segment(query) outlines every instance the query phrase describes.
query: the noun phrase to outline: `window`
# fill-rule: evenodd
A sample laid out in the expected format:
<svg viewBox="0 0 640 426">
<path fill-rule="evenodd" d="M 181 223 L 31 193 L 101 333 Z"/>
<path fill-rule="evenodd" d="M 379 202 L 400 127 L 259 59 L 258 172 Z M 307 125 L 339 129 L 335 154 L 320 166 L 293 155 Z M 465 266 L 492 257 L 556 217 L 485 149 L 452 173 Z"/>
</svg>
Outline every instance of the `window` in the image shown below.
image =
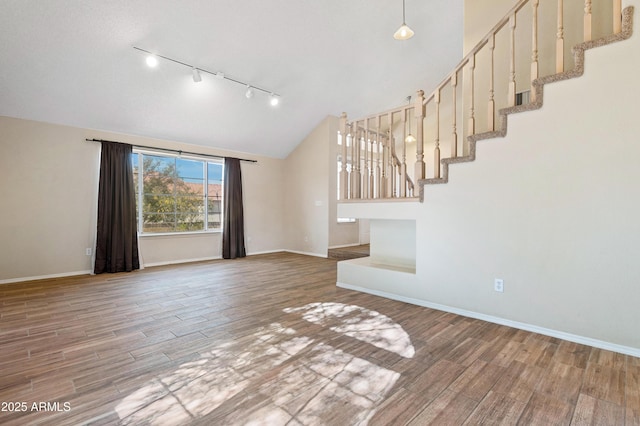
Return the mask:
<svg viewBox="0 0 640 426">
<path fill-rule="evenodd" d="M 222 223 L 222 182 L 223 162 L 158 154 L 138 151 L 132 154 L 132 160 L 137 203 L 138 231 L 143 234 L 191 232 L 220 230 Z"/>
</svg>

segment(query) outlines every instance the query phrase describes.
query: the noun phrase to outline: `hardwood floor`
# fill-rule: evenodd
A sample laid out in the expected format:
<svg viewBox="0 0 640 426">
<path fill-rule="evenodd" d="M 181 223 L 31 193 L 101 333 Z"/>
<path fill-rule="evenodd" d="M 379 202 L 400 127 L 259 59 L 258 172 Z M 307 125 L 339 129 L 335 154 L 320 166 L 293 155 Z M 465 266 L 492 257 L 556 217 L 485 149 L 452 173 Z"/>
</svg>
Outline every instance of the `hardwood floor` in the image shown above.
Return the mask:
<svg viewBox="0 0 640 426">
<path fill-rule="evenodd" d="M 0 425 L 154 424 L 165 425 L 203 424 L 326 425 L 524 424 L 529 425 L 640 424 L 640 359 L 472 319 L 336 288 L 336 260 L 281 253 L 233 260 L 154 268 L 127 274 L 74 277 L 0 286 L 0 402 Z"/>
<path fill-rule="evenodd" d="M 354 259 L 357 258 L 366 257 L 370 255 L 370 244 L 362 244 L 362 245 L 334 248 L 328 250 L 328 258 L 340 260 Z"/>
</svg>

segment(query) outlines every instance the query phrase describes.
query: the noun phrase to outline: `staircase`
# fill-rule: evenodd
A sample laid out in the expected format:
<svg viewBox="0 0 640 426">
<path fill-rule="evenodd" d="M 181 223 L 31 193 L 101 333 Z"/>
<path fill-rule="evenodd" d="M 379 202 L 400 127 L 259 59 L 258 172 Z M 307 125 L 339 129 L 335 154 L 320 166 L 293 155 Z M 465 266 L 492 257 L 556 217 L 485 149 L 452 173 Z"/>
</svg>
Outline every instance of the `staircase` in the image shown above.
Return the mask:
<svg viewBox="0 0 640 426">
<path fill-rule="evenodd" d="M 617 2 L 520 1 L 428 97 L 419 90 L 408 105 L 350 122 L 343 113 L 338 140 L 340 182 L 338 216 L 371 219 L 370 257 L 338 262 L 338 286 L 455 313 L 640 357 L 640 336 L 634 326 L 640 319 L 635 301 L 640 300 L 639 221 L 640 143 L 640 121 L 636 112 L 640 89 L 636 73 L 640 66 L 640 37 L 632 34 L 634 1 Z M 503 279 L 504 293 L 494 292 L 494 279 Z M 524 47 L 516 47 L 522 31 L 530 35 Z M 494 139 L 478 151 L 477 141 Z M 612 7 L 604 17 L 591 12 Z M 581 22 L 577 31 L 569 23 Z M 577 10 L 580 19 L 568 17 Z"/>
<path fill-rule="evenodd" d="M 360 119 L 348 121 L 346 113 L 342 114 L 338 142 L 340 181 L 339 199 L 343 201 L 354 200 L 384 200 L 404 198 L 424 200 L 424 185 L 447 183 L 450 164 L 475 161 L 477 141 L 505 136 L 507 131 L 507 115 L 538 109 L 543 106 L 543 88 L 547 84 L 580 76 L 584 70 L 584 54 L 586 50 L 627 39 L 631 34 L 632 7 L 622 11 L 621 0 L 579 1 L 550 0 L 541 2 L 537 0 L 520 0 L 464 58 L 428 98 L 420 89 L 407 105 Z M 598 28 L 598 38 L 594 39 L 594 28 Z M 601 13 L 594 16 L 595 9 Z"/>
</svg>

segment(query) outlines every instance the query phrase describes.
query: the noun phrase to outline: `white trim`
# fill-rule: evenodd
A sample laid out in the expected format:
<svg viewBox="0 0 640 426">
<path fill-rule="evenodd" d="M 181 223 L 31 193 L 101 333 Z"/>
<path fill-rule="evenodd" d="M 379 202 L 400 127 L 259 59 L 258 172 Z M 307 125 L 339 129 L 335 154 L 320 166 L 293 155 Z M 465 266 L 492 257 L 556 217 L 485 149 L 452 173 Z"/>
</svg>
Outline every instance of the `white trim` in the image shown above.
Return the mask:
<svg viewBox="0 0 640 426">
<path fill-rule="evenodd" d="M 456 314 L 514 328 L 536 333 L 602 349 L 636 357 L 640 357 L 640 348 L 629 347 L 613 343 L 542 327 L 475 312 L 430 302 L 424 300 L 407 297 L 381 291 L 344 283 L 336 282 L 337 287 L 357 291 L 374 295 L 415 305 Z"/>
<path fill-rule="evenodd" d="M 328 258 L 328 256 L 325 252 L 325 254 L 314 253 L 310 252 L 297 251 L 295 250 L 291 250 L 285 249 L 287 250 L 283 250 L 286 252 L 303 255 L 318 257 L 324 258 Z"/>
<path fill-rule="evenodd" d="M 261 255 L 265 254 L 269 254 L 285 252 L 287 251 L 284 249 L 276 249 L 274 250 L 270 250 L 254 252 L 247 252 L 247 256 Z"/>
<path fill-rule="evenodd" d="M 19 282 L 41 280 L 48 279 L 65 277 L 83 275 L 91 275 L 93 271 L 89 270 L 85 270 L 81 271 L 78 271 L 62 273 L 45 275 L 38 276 L 24 277 L 0 280 L 0 285 L 5 284 L 17 283 Z"/>
<path fill-rule="evenodd" d="M 168 265 L 179 264 L 199 262 L 213 260 L 219 260 L 223 258 L 220 256 L 214 256 L 212 257 L 195 258 L 183 259 L 173 260 L 160 262 L 146 263 L 144 265 L 145 268 L 149 267 L 164 266 Z"/>
<path fill-rule="evenodd" d="M 333 249 L 351 247 L 357 247 L 362 245 L 366 245 L 368 244 L 352 243 L 354 244 L 350 244 L 340 245 L 330 246 L 329 249 Z"/>
</svg>

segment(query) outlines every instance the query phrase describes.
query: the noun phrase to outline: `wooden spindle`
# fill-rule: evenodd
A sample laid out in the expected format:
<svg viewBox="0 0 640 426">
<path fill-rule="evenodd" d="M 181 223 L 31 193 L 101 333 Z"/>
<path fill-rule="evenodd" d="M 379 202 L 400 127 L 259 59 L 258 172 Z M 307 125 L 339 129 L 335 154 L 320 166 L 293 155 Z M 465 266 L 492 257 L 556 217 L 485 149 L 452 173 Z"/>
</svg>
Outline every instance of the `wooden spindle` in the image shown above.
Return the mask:
<svg viewBox="0 0 640 426">
<path fill-rule="evenodd" d="M 613 0 L 613 31 L 615 35 L 621 32 L 622 22 L 622 0 Z"/>
<path fill-rule="evenodd" d="M 508 102 L 509 106 L 515 106 L 516 102 L 516 82 L 515 78 L 516 74 L 515 69 L 515 55 L 516 51 L 515 40 L 516 18 L 516 14 L 514 13 L 509 17 L 510 33 L 510 68 L 509 77 L 508 98 Z"/>
<path fill-rule="evenodd" d="M 347 181 L 348 183 L 347 164 L 348 159 L 347 156 L 347 116 L 346 112 L 343 112 L 340 117 L 341 156 L 341 166 L 339 178 L 340 178 L 340 189 L 339 200 L 346 200 L 348 195 L 347 192 Z"/>
<path fill-rule="evenodd" d="M 435 137 L 434 160 L 434 178 L 440 178 L 440 162 L 441 158 L 440 151 L 440 94 L 440 88 L 437 88 L 434 94 L 435 110 Z"/>
<path fill-rule="evenodd" d="M 495 40 L 495 34 L 493 34 L 489 37 L 488 44 L 490 51 L 490 65 L 489 88 L 489 98 L 487 111 L 488 127 L 488 131 L 494 131 L 495 127 L 495 112 L 494 89 L 494 62 Z"/>
<path fill-rule="evenodd" d="M 471 135 L 475 134 L 475 127 L 474 104 L 474 83 L 475 61 L 475 54 L 472 54 L 469 60 L 470 74 L 470 110 L 468 126 L 468 134 Z"/>
<path fill-rule="evenodd" d="M 590 41 L 592 38 L 592 0 L 585 0 L 584 11 L 584 41 Z"/>
<path fill-rule="evenodd" d="M 407 126 L 406 128 L 407 116 L 408 111 L 405 107 L 402 117 L 402 126 L 403 130 L 402 143 L 402 155 L 400 167 L 400 196 L 403 198 L 407 196 L 406 191 L 406 148 Z"/>
<path fill-rule="evenodd" d="M 457 70 L 453 74 L 451 78 L 452 94 L 452 132 L 451 155 L 452 159 L 457 157 L 457 126 L 456 122 L 457 114 L 457 109 L 456 105 L 457 101 Z"/>
<path fill-rule="evenodd" d="M 414 104 L 414 108 L 416 123 L 416 161 L 414 173 L 416 183 L 421 179 L 424 179 L 426 175 L 426 165 L 424 161 L 424 136 L 423 128 L 425 112 L 424 99 L 424 92 L 420 89 L 417 93 Z"/>
<path fill-rule="evenodd" d="M 382 152 L 381 171 L 380 194 L 380 198 L 388 198 L 388 183 L 387 181 L 388 177 L 388 171 L 387 173 L 388 165 L 388 141 L 386 135 L 382 139 Z"/>
<path fill-rule="evenodd" d="M 351 198 L 358 199 L 361 197 L 360 187 L 361 183 L 360 164 L 361 140 L 361 132 L 358 126 L 358 122 L 353 122 L 354 127 L 353 131 L 354 133 L 354 140 L 353 138 L 354 146 L 354 159 L 352 162 L 353 171 L 352 172 L 352 191 L 353 197 Z"/>
<path fill-rule="evenodd" d="M 364 136 L 364 161 L 363 165 L 364 165 L 362 177 L 363 181 L 362 186 L 362 198 L 367 200 L 369 193 L 369 175 L 370 171 L 369 164 L 369 148 L 370 140 L 369 123 L 369 119 L 365 119 Z"/>
<path fill-rule="evenodd" d="M 388 146 L 387 149 L 388 170 L 387 185 L 387 197 L 393 197 L 395 192 L 395 177 L 394 163 L 395 143 L 392 132 L 393 126 L 393 114 L 388 112 L 388 125 L 389 125 L 387 141 Z"/>
<path fill-rule="evenodd" d="M 375 178 L 375 187 L 374 198 L 381 198 L 382 176 L 381 161 L 383 161 L 383 151 L 381 127 L 381 117 L 382 116 L 378 115 L 376 124 L 377 130 L 376 147 L 377 157 L 376 161 Z"/>
<path fill-rule="evenodd" d="M 539 0 L 532 0 L 532 36 L 531 79 L 532 84 L 531 88 L 530 97 L 531 102 L 535 102 L 537 97 L 536 92 L 533 87 L 533 81 L 537 79 L 539 71 L 538 56 L 538 14 Z"/>
<path fill-rule="evenodd" d="M 377 142 L 377 132 L 373 133 L 373 137 L 370 141 L 370 151 L 369 171 L 368 194 L 367 198 L 373 198 L 374 190 L 374 177 L 375 173 L 374 164 L 374 147 Z"/>
<path fill-rule="evenodd" d="M 557 19 L 557 28 L 556 51 L 556 73 L 564 72 L 564 39 L 563 4 L 563 0 L 558 0 Z"/>
</svg>

